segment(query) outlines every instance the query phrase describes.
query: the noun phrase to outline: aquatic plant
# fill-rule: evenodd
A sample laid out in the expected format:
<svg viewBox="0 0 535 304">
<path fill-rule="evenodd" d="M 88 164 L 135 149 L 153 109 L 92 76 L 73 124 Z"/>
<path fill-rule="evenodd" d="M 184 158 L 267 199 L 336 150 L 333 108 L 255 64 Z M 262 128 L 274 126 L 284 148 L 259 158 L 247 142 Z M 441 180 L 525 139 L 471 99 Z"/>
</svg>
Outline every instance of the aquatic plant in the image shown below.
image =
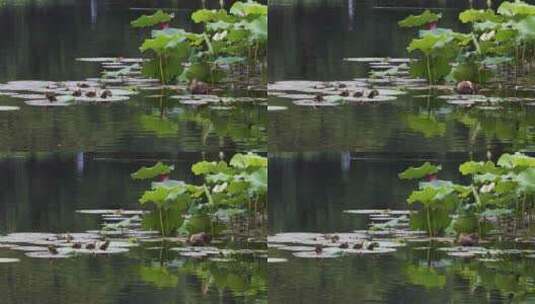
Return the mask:
<svg viewBox="0 0 535 304">
<path fill-rule="evenodd" d="M 459 13 L 459 20 L 463 23 L 470 24 L 472 30 L 468 33 L 460 33 L 444 28 L 429 27 L 425 30 L 420 30 L 417 38 L 413 39 L 408 47 L 408 51 L 423 54 L 423 57 L 412 63 L 411 73 L 415 76 L 424 77 L 432 84 L 442 81 L 460 81 L 467 80 L 484 85 L 490 79 L 503 71 L 514 72 L 515 79 L 525 71 L 529 71 L 535 57 L 535 6 L 518 0 L 513 2 L 507 0 L 501 4 L 496 11 L 489 9 L 469 9 Z M 410 16 L 398 23 L 403 27 L 419 27 L 431 23 L 435 23 L 441 16 L 427 11 L 420 15 Z"/>
<path fill-rule="evenodd" d="M 130 23 L 134 28 L 149 28 L 160 24 L 160 29 L 151 31 L 151 38 L 146 39 L 140 48 L 141 52 L 149 54 L 151 58 L 143 65 L 143 73 L 148 76 L 158 78 L 163 83 L 170 83 L 177 80 L 185 82 L 195 80 L 207 81 L 213 84 L 223 79 L 227 74 L 231 73 L 233 68 L 247 67 L 247 76 L 255 72 L 258 64 L 264 65 L 266 59 L 267 33 L 267 6 L 253 1 L 244 2 L 238 1 L 233 4 L 229 11 L 223 9 L 215 10 L 202 9 L 194 12 L 191 17 L 194 22 L 203 25 L 204 31 L 200 33 L 188 32 L 182 29 L 170 27 L 169 22 L 173 19 L 173 15 L 158 11 L 151 15 L 144 15 Z"/>
<path fill-rule="evenodd" d="M 505 223 L 512 218 L 514 227 L 513 236 L 519 231 L 529 227 L 533 217 L 535 202 L 535 164 L 535 158 L 521 153 L 507 154 L 501 156 L 496 163 L 489 161 L 467 161 L 459 166 L 459 171 L 462 175 L 471 177 L 471 183 L 467 185 L 460 185 L 434 178 L 430 181 L 420 182 L 419 189 L 412 192 L 406 201 L 412 206 L 417 203 L 423 207 L 427 222 L 425 226 L 431 235 L 444 232 L 452 234 L 469 233 L 477 233 L 479 237 L 483 237 L 493 230 L 504 228 L 498 224 Z M 417 168 L 409 168 L 400 174 L 401 179 L 422 179 L 427 176 L 437 173 L 439 167 L 427 163 Z M 411 221 L 421 225 L 423 215 L 421 211 L 411 214 Z M 443 218 L 442 225 L 435 225 L 436 221 L 433 217 L 439 216 Z M 437 215 L 440 211 L 443 215 Z"/>
<path fill-rule="evenodd" d="M 267 158 L 250 153 L 248 154 L 235 154 L 228 163 L 224 161 L 202 161 L 192 165 L 192 171 L 195 175 L 202 176 L 204 181 L 203 185 L 195 185 L 176 180 L 170 179 L 169 175 L 174 168 L 159 162 L 151 167 L 142 167 L 136 172 L 132 174 L 132 178 L 140 180 L 160 180 L 152 182 L 151 189 L 144 192 L 139 201 L 141 205 L 152 205 L 153 211 L 149 214 L 144 216 L 144 223 L 150 228 L 159 230 L 163 236 L 179 233 L 187 235 L 197 232 L 209 232 L 213 235 L 219 233 L 221 223 L 232 224 L 232 220 L 236 218 L 245 218 L 256 223 L 258 218 L 263 216 L 266 211 L 267 193 Z"/>
</svg>

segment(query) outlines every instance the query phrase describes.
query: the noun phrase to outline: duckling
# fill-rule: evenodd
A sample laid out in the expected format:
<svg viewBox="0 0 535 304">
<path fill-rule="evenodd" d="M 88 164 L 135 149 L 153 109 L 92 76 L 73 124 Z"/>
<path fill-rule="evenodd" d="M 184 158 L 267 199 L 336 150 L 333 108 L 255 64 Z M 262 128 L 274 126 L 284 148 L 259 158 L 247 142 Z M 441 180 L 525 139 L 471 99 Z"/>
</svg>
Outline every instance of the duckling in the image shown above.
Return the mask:
<svg viewBox="0 0 535 304">
<path fill-rule="evenodd" d="M 105 251 L 107 250 L 110 244 L 110 242 L 111 241 L 107 240 L 105 242 L 99 245 L 99 249 Z"/>
<path fill-rule="evenodd" d="M 347 85 L 343 83 L 339 83 L 338 86 L 338 88 L 346 88 L 347 86 Z"/>
<path fill-rule="evenodd" d="M 107 89 L 103 91 L 100 95 L 101 98 L 105 99 L 112 96 L 112 92 L 109 90 Z"/>
<path fill-rule="evenodd" d="M 335 243 L 339 241 L 340 237 L 337 235 L 335 235 L 330 238 L 330 239 L 332 243 Z"/>
<path fill-rule="evenodd" d="M 96 248 L 96 244 L 94 243 L 89 243 L 87 244 L 86 245 L 86 249 L 93 250 Z"/>
<path fill-rule="evenodd" d="M 73 243 L 72 246 L 73 249 L 80 249 L 82 248 L 82 244 L 79 242 L 75 242 L 77 243 Z"/>
<path fill-rule="evenodd" d="M 363 96 L 363 92 L 359 90 L 357 91 L 355 91 L 353 95 L 353 97 L 359 98 Z"/>
<path fill-rule="evenodd" d="M 379 243 L 375 242 L 369 242 L 366 247 L 367 250 L 373 250 L 378 247 L 379 247 Z"/>
<path fill-rule="evenodd" d="M 90 98 L 96 97 L 96 91 L 92 90 L 93 91 L 89 91 L 85 93 L 86 98 L 87 97 L 91 97 Z"/>
<path fill-rule="evenodd" d="M 71 242 L 75 239 L 74 238 L 72 235 L 68 234 L 65 235 L 65 240 L 70 243 Z"/>
<path fill-rule="evenodd" d="M 346 97 L 350 96 L 349 95 L 349 91 L 347 90 L 343 90 L 345 91 L 340 92 L 339 96 Z"/>
<path fill-rule="evenodd" d="M 461 81 L 457 84 L 456 89 L 457 93 L 460 94 L 464 95 L 469 94 L 475 94 L 476 92 L 476 86 L 470 81 Z"/>
<path fill-rule="evenodd" d="M 52 245 L 49 245 L 48 248 L 48 250 L 50 253 L 55 255 L 59 253 L 56 247 Z"/>
<path fill-rule="evenodd" d="M 477 234 L 475 233 L 465 234 L 467 233 L 461 233 L 458 237 L 457 242 L 462 246 L 473 246 L 478 244 L 479 238 Z"/>
<path fill-rule="evenodd" d="M 190 237 L 188 241 L 192 246 L 205 246 L 211 242 L 211 236 L 208 234 L 204 232 L 200 232 L 202 233 L 192 234 Z"/>
<path fill-rule="evenodd" d="M 370 91 L 367 95 L 368 98 L 372 99 L 379 95 L 379 91 L 375 89 L 374 89 Z"/>
<path fill-rule="evenodd" d="M 341 249 L 347 249 L 349 248 L 349 244 L 346 242 L 344 242 L 340 244 L 339 247 Z"/>
<path fill-rule="evenodd" d="M 316 94 L 314 98 L 312 99 L 317 102 L 321 102 L 324 101 L 323 95 L 321 94 Z"/>
<path fill-rule="evenodd" d="M 82 96 L 82 92 L 80 88 L 78 88 L 74 90 L 72 94 L 72 96 L 78 97 Z"/>
<path fill-rule="evenodd" d="M 77 87 L 82 88 L 88 88 L 90 87 L 89 84 L 85 83 L 77 83 Z"/>
<path fill-rule="evenodd" d="M 316 254 L 321 254 L 323 251 L 323 246 L 319 244 L 317 245 L 315 245 L 315 250 L 314 250 Z"/>
<path fill-rule="evenodd" d="M 210 91 L 209 85 L 204 82 L 196 80 L 198 79 L 193 79 L 190 83 L 188 88 L 191 93 L 192 94 L 197 95 L 195 94 L 205 95 L 209 93 Z"/>
<path fill-rule="evenodd" d="M 358 241 L 353 245 L 353 249 L 362 249 L 363 247 L 363 241 L 360 240 Z"/>
<path fill-rule="evenodd" d="M 45 92 L 45 97 L 51 102 L 57 101 L 57 97 L 55 92 Z"/>
</svg>

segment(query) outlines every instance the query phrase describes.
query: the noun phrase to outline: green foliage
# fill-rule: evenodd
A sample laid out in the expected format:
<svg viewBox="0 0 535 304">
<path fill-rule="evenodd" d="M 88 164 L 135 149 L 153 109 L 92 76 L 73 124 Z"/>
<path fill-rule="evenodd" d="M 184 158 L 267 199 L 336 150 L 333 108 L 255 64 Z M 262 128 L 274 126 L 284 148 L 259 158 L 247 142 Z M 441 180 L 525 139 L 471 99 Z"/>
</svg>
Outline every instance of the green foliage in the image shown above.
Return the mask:
<svg viewBox="0 0 535 304">
<path fill-rule="evenodd" d="M 186 184 L 182 181 L 168 179 L 161 182 L 153 182 L 150 189 L 144 192 L 139 200 L 141 205 L 152 207 L 154 211 L 144 217 L 144 226 L 161 231 L 162 235 L 169 235 L 177 233 L 188 234 L 202 231 L 216 234 L 223 230 L 219 222 L 222 220 L 227 222 L 236 217 L 255 217 L 260 213 L 264 212 L 267 205 L 267 158 L 251 153 L 246 154 L 235 154 L 229 163 L 222 161 L 200 161 L 192 166 L 192 172 L 196 175 L 202 176 L 205 184 L 199 185 Z M 169 174 L 173 167 L 158 163 L 154 166 L 149 168 L 142 168 L 131 176 L 135 179 L 150 179 L 165 174 Z"/>
<path fill-rule="evenodd" d="M 439 20 L 442 16 L 440 13 L 433 13 L 429 10 L 425 10 L 422 14 L 418 15 L 411 15 L 404 19 L 398 22 L 399 26 L 402 27 L 420 27 Z"/>
<path fill-rule="evenodd" d="M 411 226 L 416 229 L 428 229 L 430 236 L 446 231 L 445 227 L 449 225 L 447 231 L 454 233 L 460 233 L 475 232 L 482 236 L 486 235 L 493 227 L 487 219 L 505 217 L 515 215 L 517 220 L 524 223 L 523 216 L 534 211 L 535 201 L 535 158 L 518 152 L 514 154 L 503 154 L 496 163 L 489 161 L 467 161 L 459 166 L 460 174 L 472 176 L 472 182 L 468 186 L 459 185 L 446 181 L 421 182 L 418 189 L 413 191 L 407 199 L 409 206 L 420 206 L 421 208 L 411 215 Z M 401 179 L 417 179 L 437 170 L 432 165 L 426 163 L 420 167 L 407 169 L 399 175 Z M 455 220 L 450 222 L 451 217 Z"/>
<path fill-rule="evenodd" d="M 437 272 L 434 268 L 422 266 L 412 265 L 408 265 L 405 271 L 408 281 L 412 284 L 422 286 L 428 289 L 439 288 L 443 288 L 446 284 L 446 275 L 437 273 Z"/>
<path fill-rule="evenodd" d="M 157 162 L 154 166 L 150 167 L 143 167 L 134 173 L 131 174 L 131 177 L 136 180 L 143 179 L 152 179 L 161 175 L 166 175 L 170 173 L 174 170 L 174 166 L 169 166 L 164 164 L 160 162 Z"/>
<path fill-rule="evenodd" d="M 256 65 L 265 63 L 267 52 L 267 6 L 251 1 L 246 2 L 236 1 L 228 12 L 222 9 L 218 10 L 201 9 L 194 12 L 191 17 L 193 21 L 204 25 L 204 33 L 191 33 L 182 29 L 172 28 L 152 31 L 152 37 L 145 40 L 140 48 L 141 52 L 153 57 L 144 66 L 143 71 L 144 75 L 159 78 L 164 84 L 178 80 L 186 82 L 194 79 L 214 83 L 222 81 L 232 65 L 248 65 L 247 71 L 257 72 Z M 148 27 L 171 20 L 172 16 L 159 11 L 153 15 L 143 16 L 131 23 L 135 27 Z"/>
<path fill-rule="evenodd" d="M 433 175 L 441 171 L 442 168 L 439 164 L 438 166 L 430 164 L 429 162 L 425 162 L 424 164 L 418 167 L 411 167 L 407 169 L 398 175 L 400 179 L 420 179 L 430 175 Z"/>
<path fill-rule="evenodd" d="M 152 26 L 171 21 L 174 17 L 173 15 L 165 13 L 161 10 L 158 10 L 157 12 L 151 15 L 144 15 L 135 20 L 131 22 L 131 26 L 135 28 L 137 28 L 152 27 Z"/>
</svg>

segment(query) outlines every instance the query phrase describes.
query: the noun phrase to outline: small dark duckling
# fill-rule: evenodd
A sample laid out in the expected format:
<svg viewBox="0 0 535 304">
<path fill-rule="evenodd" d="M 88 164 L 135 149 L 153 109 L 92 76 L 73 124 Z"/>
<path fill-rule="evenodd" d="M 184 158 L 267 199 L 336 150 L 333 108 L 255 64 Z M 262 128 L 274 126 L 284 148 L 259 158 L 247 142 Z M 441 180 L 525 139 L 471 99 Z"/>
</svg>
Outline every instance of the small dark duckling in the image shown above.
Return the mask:
<svg viewBox="0 0 535 304">
<path fill-rule="evenodd" d="M 347 85 L 343 83 L 339 83 L 338 86 L 338 88 L 346 88 L 347 86 Z"/>
<path fill-rule="evenodd" d="M 75 239 L 74 238 L 72 235 L 68 234 L 65 235 L 65 239 L 67 242 L 71 242 Z"/>
<path fill-rule="evenodd" d="M 372 99 L 379 95 L 379 91 L 375 89 L 374 89 L 370 91 L 367 95 L 368 98 Z"/>
<path fill-rule="evenodd" d="M 330 239 L 332 243 L 335 243 L 339 241 L 340 239 L 341 238 L 337 235 L 333 235 Z"/>
<path fill-rule="evenodd" d="M 362 249 L 363 247 L 363 242 L 359 240 L 360 241 L 358 241 L 353 245 L 353 249 Z"/>
<path fill-rule="evenodd" d="M 363 92 L 359 90 L 360 91 L 355 91 L 353 95 L 353 97 L 359 98 L 363 96 Z"/>
<path fill-rule="evenodd" d="M 99 249 L 105 251 L 107 250 L 110 244 L 110 241 L 108 240 L 107 239 L 104 243 L 100 244 Z"/>
<path fill-rule="evenodd" d="M 313 100 L 317 102 L 321 102 L 324 101 L 323 95 L 320 94 L 316 94 Z"/>
<path fill-rule="evenodd" d="M 345 91 L 340 92 L 339 96 L 346 97 L 350 96 L 349 95 L 349 91 L 347 90 L 343 90 Z"/>
<path fill-rule="evenodd" d="M 77 83 L 77 87 L 82 88 L 88 88 L 90 87 L 89 84 L 85 83 Z"/>
<path fill-rule="evenodd" d="M 475 85 L 470 81 L 461 81 L 457 84 L 456 89 L 456 90 L 458 94 L 467 95 L 471 95 L 476 93 L 477 89 Z"/>
<path fill-rule="evenodd" d="M 375 242 L 369 242 L 366 247 L 367 250 L 373 250 L 378 247 L 379 247 L 379 243 Z"/>
<path fill-rule="evenodd" d="M 82 92 L 80 88 L 78 88 L 74 90 L 72 94 L 72 96 L 78 97 L 82 96 Z"/>
<path fill-rule="evenodd" d="M 96 91 L 92 90 L 94 91 L 89 91 L 85 93 L 85 96 L 88 97 L 92 98 L 96 97 Z"/>
<path fill-rule="evenodd" d="M 349 244 L 346 242 L 344 242 L 340 244 L 339 247 L 341 249 L 347 249 L 349 248 Z"/>
<path fill-rule="evenodd" d="M 55 255 L 59 253 L 56 247 L 52 245 L 51 245 L 47 247 L 49 248 L 48 249 L 49 253 L 50 253 Z"/>
<path fill-rule="evenodd" d="M 321 254 L 323 251 L 323 246 L 319 244 L 315 246 L 315 250 L 314 250 L 316 254 Z"/>
<path fill-rule="evenodd" d="M 204 82 L 200 81 L 196 80 L 198 79 L 193 79 L 190 83 L 188 88 L 191 93 L 195 95 L 199 94 L 200 95 L 205 95 L 209 93 L 210 91 L 209 85 Z"/>
<path fill-rule="evenodd" d="M 458 238 L 457 242 L 462 246 L 473 246 L 478 244 L 479 240 L 479 238 L 477 234 L 476 233 L 464 234 L 466 233 L 461 233 Z"/>
<path fill-rule="evenodd" d="M 112 96 L 112 92 L 109 90 L 107 89 L 103 91 L 102 92 L 100 95 L 101 98 L 105 99 Z"/>
<path fill-rule="evenodd" d="M 52 92 L 46 92 L 45 94 L 45 98 L 46 97 L 48 101 L 52 102 L 57 101 L 57 97 L 56 93 Z"/>
<path fill-rule="evenodd" d="M 77 243 L 73 243 L 72 248 L 75 249 L 80 249 L 82 248 L 82 244 L 79 242 L 75 242 Z"/>
<path fill-rule="evenodd" d="M 96 244 L 94 243 L 89 243 L 87 244 L 86 245 L 86 249 L 93 250 L 96 248 Z"/>
<path fill-rule="evenodd" d="M 193 246 L 204 246 L 208 245 L 211 241 L 211 236 L 208 234 L 204 232 L 200 232 L 202 233 L 192 234 L 190 237 L 188 241 Z"/>
</svg>

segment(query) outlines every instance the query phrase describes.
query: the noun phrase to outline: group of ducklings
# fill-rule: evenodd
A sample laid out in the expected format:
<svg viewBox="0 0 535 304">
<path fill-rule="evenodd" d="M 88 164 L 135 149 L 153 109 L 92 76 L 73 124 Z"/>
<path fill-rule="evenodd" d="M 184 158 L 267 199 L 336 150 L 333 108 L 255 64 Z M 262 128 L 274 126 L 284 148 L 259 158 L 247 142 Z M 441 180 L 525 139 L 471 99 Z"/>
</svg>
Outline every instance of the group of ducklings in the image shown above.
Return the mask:
<svg viewBox="0 0 535 304">
<path fill-rule="evenodd" d="M 77 83 L 76 88 L 68 89 L 73 92 L 70 94 L 74 97 L 79 97 L 83 96 L 91 98 L 95 98 L 97 97 L 105 99 L 113 96 L 112 92 L 104 86 L 100 89 L 103 89 L 99 91 L 95 89 L 86 91 L 85 93 L 81 90 L 84 89 L 90 88 L 90 85 L 85 83 Z M 58 93 L 51 91 L 45 92 L 45 96 L 48 101 L 53 102 L 57 101 Z M 47 86 L 47 89 L 53 89 L 61 86 L 56 85 L 51 86 Z"/>
<path fill-rule="evenodd" d="M 110 240 L 105 239 L 101 241 L 97 241 L 91 242 L 84 244 L 81 242 L 75 242 L 73 236 L 69 234 L 64 235 L 59 238 L 64 240 L 68 243 L 72 243 L 71 248 L 76 249 L 81 249 L 85 247 L 85 249 L 92 250 L 99 249 L 97 250 L 105 251 L 109 248 L 110 244 Z M 49 245 L 47 248 L 49 252 L 50 253 L 54 255 L 60 254 L 57 248 L 57 247 L 53 245 Z"/>
<path fill-rule="evenodd" d="M 379 243 L 368 239 L 358 239 L 352 246 L 347 242 L 343 242 L 339 244 L 338 248 L 343 249 L 349 249 L 350 247 L 353 249 L 360 250 L 364 249 L 365 250 L 373 250 L 378 247 L 379 247 Z M 333 243 L 337 243 L 340 241 L 340 237 L 337 235 L 323 235 L 323 239 L 329 240 Z M 315 246 L 315 250 L 314 250 L 316 254 L 321 254 L 323 251 L 323 245 L 321 244 L 316 244 Z"/>
</svg>

